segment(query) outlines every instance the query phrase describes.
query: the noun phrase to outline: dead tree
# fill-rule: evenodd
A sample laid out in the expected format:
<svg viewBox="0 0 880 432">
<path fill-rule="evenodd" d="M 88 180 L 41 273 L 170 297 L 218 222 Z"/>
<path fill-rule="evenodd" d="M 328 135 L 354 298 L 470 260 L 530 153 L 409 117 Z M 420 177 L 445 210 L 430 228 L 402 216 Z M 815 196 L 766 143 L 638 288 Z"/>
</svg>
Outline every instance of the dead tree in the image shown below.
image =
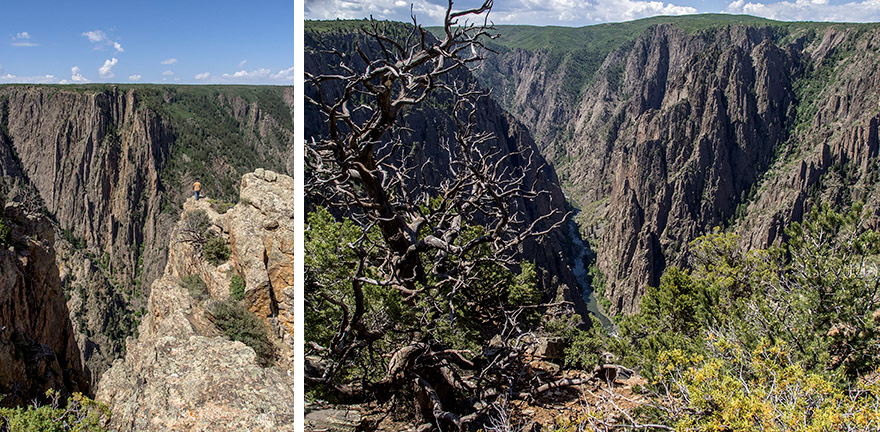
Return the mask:
<svg viewBox="0 0 880 432">
<path fill-rule="evenodd" d="M 499 147 L 493 134 L 479 129 L 480 102 L 486 95 L 461 73 L 479 62 L 492 26 L 487 17 L 493 0 L 487 0 L 478 8 L 455 12 L 449 0 L 441 37 L 435 38 L 414 20 L 405 36 L 394 37 L 384 33 L 382 24 L 374 21 L 363 31 L 372 48 L 355 44 L 351 53 L 331 48 L 326 51 L 340 62 L 335 74 L 305 74 L 313 95 L 307 99 L 323 117 L 326 130 L 307 141 L 307 197 L 313 202 L 332 208 L 361 227 L 362 236 L 349 245 L 357 257 L 351 281 L 352 298 L 344 299 L 314 281 L 306 289 L 315 297 L 340 311 L 340 322 L 332 324 L 337 330 L 328 347 L 312 347 L 326 359 L 320 377 L 308 377 L 311 383 L 324 384 L 350 399 L 380 398 L 394 387 L 409 387 L 422 403 L 423 420 L 441 429 L 461 429 L 487 411 L 495 400 L 523 374 L 518 362 L 529 339 L 528 330 L 517 317 L 523 311 L 495 309 L 487 318 L 495 321 L 501 342 L 491 355 L 478 356 L 442 345 L 431 333 L 438 318 L 425 318 L 442 309 L 446 325 L 455 328 L 456 309 L 462 307 L 460 294 L 478 280 L 488 264 L 508 269 L 516 265 L 516 248 L 528 239 L 538 237 L 561 226 L 566 216 L 555 210 L 526 222 L 518 203 L 534 200 L 542 192 L 526 181 L 526 173 L 534 169 L 536 155 L 526 152 L 510 152 Z M 414 109 L 433 96 L 450 102 L 454 126 L 444 145 L 448 173 L 438 185 L 423 181 L 434 168 L 432 162 L 409 167 L 407 133 L 398 123 L 403 111 Z M 406 307 L 425 310 L 418 325 L 402 328 L 391 322 L 371 325 L 367 317 L 371 309 L 364 294 L 366 285 L 397 291 Z M 383 378 L 370 382 L 333 383 L 334 374 L 353 356 L 375 350 L 373 345 L 384 338 L 386 348 L 394 335 Z M 448 397 L 449 392 L 468 395 L 467 401 Z M 369 233 L 380 232 L 378 242 Z"/>
</svg>

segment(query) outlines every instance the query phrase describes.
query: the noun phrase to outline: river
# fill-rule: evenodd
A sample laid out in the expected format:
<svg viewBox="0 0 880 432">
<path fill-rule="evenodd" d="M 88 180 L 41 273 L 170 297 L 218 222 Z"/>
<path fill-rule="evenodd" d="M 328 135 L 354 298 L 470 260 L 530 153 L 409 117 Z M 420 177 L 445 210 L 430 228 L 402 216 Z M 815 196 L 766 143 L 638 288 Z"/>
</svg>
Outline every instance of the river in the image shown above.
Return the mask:
<svg viewBox="0 0 880 432">
<path fill-rule="evenodd" d="M 586 302 L 588 311 L 597 318 L 605 330 L 613 335 L 617 335 L 617 329 L 614 323 L 606 314 L 594 295 L 594 291 L 590 285 L 587 267 L 587 263 L 592 252 L 585 244 L 580 235 L 577 224 L 572 218 L 569 222 L 570 238 L 572 239 L 577 255 L 574 260 L 573 272 L 576 278 L 584 300 Z"/>
</svg>

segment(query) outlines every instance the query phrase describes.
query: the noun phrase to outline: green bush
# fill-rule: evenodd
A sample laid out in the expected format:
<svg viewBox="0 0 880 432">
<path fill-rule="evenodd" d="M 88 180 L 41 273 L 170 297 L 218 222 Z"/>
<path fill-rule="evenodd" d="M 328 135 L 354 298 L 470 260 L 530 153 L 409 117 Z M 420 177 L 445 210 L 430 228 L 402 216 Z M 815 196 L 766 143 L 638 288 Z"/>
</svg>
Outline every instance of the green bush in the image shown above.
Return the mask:
<svg viewBox="0 0 880 432">
<path fill-rule="evenodd" d="M 262 321 L 252 313 L 241 303 L 233 299 L 215 302 L 209 306 L 208 310 L 215 325 L 226 334 L 229 339 L 239 341 L 252 348 L 256 353 L 258 363 L 263 366 L 269 366 L 274 361 L 274 348 L 268 338 L 268 331 Z"/>
<path fill-rule="evenodd" d="M 208 298 L 209 296 L 208 288 L 202 278 L 196 274 L 185 276 L 181 279 L 181 287 L 187 290 L 192 297 L 198 301 L 202 301 Z"/>
<path fill-rule="evenodd" d="M 589 330 L 585 331 L 575 329 L 575 333 L 571 339 L 571 343 L 564 349 L 565 361 L 565 365 L 569 367 L 590 371 L 596 365 L 601 363 L 601 355 L 606 349 L 606 344 L 601 324 L 596 317 L 590 315 L 591 325 Z"/>
<path fill-rule="evenodd" d="M 81 250 L 85 249 L 87 245 L 85 239 L 80 238 L 76 237 L 72 230 L 68 229 L 63 229 L 62 234 L 63 238 L 76 250 Z M 0 231 L 2 231 L 2 228 L 0 228 Z"/>
<path fill-rule="evenodd" d="M 230 295 L 236 300 L 241 301 L 244 297 L 244 293 L 246 285 L 242 278 L 238 274 L 234 274 L 231 279 L 229 286 Z"/>
<path fill-rule="evenodd" d="M 0 246 L 4 247 L 10 245 L 11 241 L 11 228 L 4 218 L 0 214 Z"/>
<path fill-rule="evenodd" d="M 230 209 L 235 206 L 235 203 L 228 202 L 220 200 L 208 199 L 212 209 L 216 211 L 217 213 L 222 214 L 226 213 Z"/>
<path fill-rule="evenodd" d="M 51 405 L 36 407 L 0 408 L 0 431 L 23 432 L 104 432 L 108 430 L 101 426 L 110 416 L 110 411 L 105 405 L 90 399 L 79 393 L 74 393 L 68 400 L 65 408 L 61 408 L 58 403 L 58 393 L 50 389 L 46 394 L 52 401 Z"/>
<path fill-rule="evenodd" d="M 524 261 L 521 265 L 521 272 L 515 279 L 514 283 L 510 286 L 508 294 L 508 301 L 511 305 L 518 306 L 522 306 L 535 305 L 539 303 L 541 299 L 542 292 L 536 281 L 537 279 L 535 265 Z"/>
<path fill-rule="evenodd" d="M 839 213 L 824 205 L 815 205 L 803 223 L 793 223 L 786 231 L 786 240 L 768 249 L 743 249 L 740 237 L 717 230 L 692 242 L 689 248 L 693 265 L 690 271 L 670 266 L 661 277 L 659 287 L 649 288 L 642 299 L 640 311 L 621 320 L 620 337 L 609 340 L 610 349 L 626 364 L 639 368 L 643 376 L 651 380 L 664 371 L 658 369 L 660 353 L 677 349 L 686 355 L 710 358 L 719 354 L 709 341 L 730 340 L 740 352 L 754 352 L 766 337 L 785 350 L 790 359 L 808 372 L 820 374 L 843 385 L 850 385 L 859 377 L 880 369 L 880 353 L 878 349 L 880 312 L 876 304 L 876 277 L 871 273 L 880 259 L 880 232 L 869 229 L 864 222 L 865 214 L 862 204 L 856 204 L 848 211 Z"/>
<path fill-rule="evenodd" d="M 203 255 L 211 264 L 217 266 L 229 259 L 231 251 L 226 243 L 225 239 L 220 236 L 214 236 L 209 238 L 203 247 Z"/>
</svg>

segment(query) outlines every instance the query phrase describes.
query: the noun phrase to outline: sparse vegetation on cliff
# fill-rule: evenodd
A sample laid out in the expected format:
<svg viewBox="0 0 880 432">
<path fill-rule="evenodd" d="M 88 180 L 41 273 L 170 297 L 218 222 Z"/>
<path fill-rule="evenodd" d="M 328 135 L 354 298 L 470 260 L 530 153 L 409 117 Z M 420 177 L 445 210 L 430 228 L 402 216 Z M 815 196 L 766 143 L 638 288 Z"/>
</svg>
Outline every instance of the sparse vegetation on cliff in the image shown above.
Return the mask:
<svg viewBox="0 0 880 432">
<path fill-rule="evenodd" d="M 258 363 L 265 367 L 273 364 L 275 353 L 274 347 L 268 338 L 268 331 L 263 322 L 247 309 L 240 301 L 231 298 L 225 301 L 215 301 L 208 306 L 208 311 L 213 322 L 230 340 L 239 341 L 255 350 Z"/>
<path fill-rule="evenodd" d="M 111 414 L 109 410 L 104 404 L 95 401 L 79 393 L 74 393 L 63 405 L 59 399 L 59 393 L 53 390 L 48 390 L 45 396 L 51 401 L 48 405 L 31 406 L 16 408 L 0 408 L 0 431 L 7 432 L 107 432 L 105 425 Z"/>
<path fill-rule="evenodd" d="M 243 300 L 245 291 L 246 285 L 243 279 L 238 274 L 234 274 L 230 279 L 229 288 L 230 296 L 234 299 L 239 301 Z"/>
<path fill-rule="evenodd" d="M 0 246 L 5 247 L 10 245 L 11 239 L 11 228 L 8 223 L 4 218 L 2 213 L 2 209 L 0 209 Z"/>
<path fill-rule="evenodd" d="M 231 251 L 226 241 L 222 236 L 216 235 L 212 235 L 205 243 L 202 249 L 203 254 L 208 262 L 216 266 L 228 260 L 230 256 Z"/>
<path fill-rule="evenodd" d="M 184 276 L 181 279 L 181 285 L 196 301 L 200 302 L 210 298 L 210 294 L 204 280 L 197 274 L 190 275 Z"/>
</svg>

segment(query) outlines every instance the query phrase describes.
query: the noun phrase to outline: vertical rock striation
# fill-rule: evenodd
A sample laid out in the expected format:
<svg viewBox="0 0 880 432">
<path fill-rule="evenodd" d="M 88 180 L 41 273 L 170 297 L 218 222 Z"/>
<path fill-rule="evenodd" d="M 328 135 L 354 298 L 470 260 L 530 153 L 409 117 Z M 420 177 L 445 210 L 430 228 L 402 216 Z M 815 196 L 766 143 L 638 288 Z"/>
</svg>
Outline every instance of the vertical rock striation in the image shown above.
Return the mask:
<svg viewBox="0 0 880 432">
<path fill-rule="evenodd" d="M 610 26 L 645 28 L 614 43 L 615 48 L 588 62 L 598 65 L 593 75 L 575 74 L 564 64 L 540 61 L 559 57 L 552 50 L 512 48 L 493 55 L 477 76 L 502 96 L 505 105 L 529 128 L 565 181 L 569 194 L 582 206 L 581 227 L 598 253 L 598 266 L 607 279 L 605 294 L 615 312 L 632 313 L 647 286 L 656 285 L 667 265 L 686 265 L 688 242 L 717 226 L 735 226 L 753 247 L 763 247 L 782 236 L 782 227 L 798 219 L 818 199 L 844 206 L 861 199 L 876 216 L 877 166 L 878 28 L 870 25 L 777 23 L 755 19 L 755 25 L 728 23 L 727 17 L 715 17 L 718 23 L 699 30 L 688 29 L 686 20 L 660 18 Z M 608 26 L 567 30 L 584 41 L 609 35 L 616 31 Z"/>
<path fill-rule="evenodd" d="M 65 396 L 73 392 L 91 393 L 89 385 L 89 371 L 83 366 L 68 313 L 53 249 L 54 233 L 50 221 L 43 216 L 29 213 L 17 203 L 9 203 L 0 213 L 5 226 L 11 228 L 10 245 L 0 247 L 0 406 L 23 406 L 36 399 L 44 399 L 46 390 L 55 389 Z"/>
</svg>

